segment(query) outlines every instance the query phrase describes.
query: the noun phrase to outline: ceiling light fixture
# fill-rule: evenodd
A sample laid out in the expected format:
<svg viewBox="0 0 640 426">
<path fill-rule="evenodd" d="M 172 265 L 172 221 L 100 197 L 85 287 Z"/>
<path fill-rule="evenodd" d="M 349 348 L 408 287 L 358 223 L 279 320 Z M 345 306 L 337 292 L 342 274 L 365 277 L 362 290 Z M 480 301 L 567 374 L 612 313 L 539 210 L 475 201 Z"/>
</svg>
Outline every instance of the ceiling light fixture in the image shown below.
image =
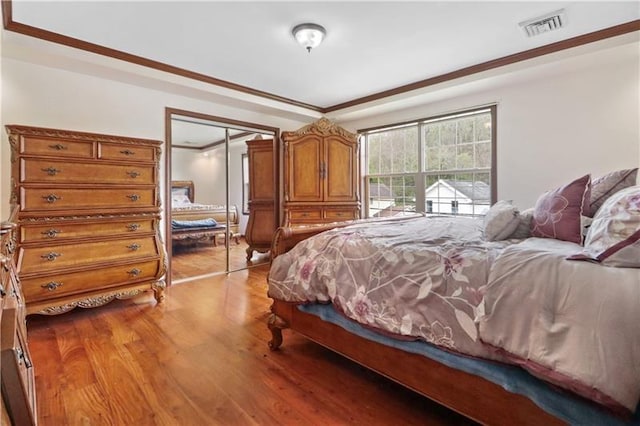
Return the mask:
<svg viewBox="0 0 640 426">
<path fill-rule="evenodd" d="M 296 26 L 292 29 L 292 33 L 298 43 L 310 52 L 312 48 L 319 46 L 323 40 L 326 34 L 325 28 L 320 25 L 311 23 L 304 23 Z"/>
</svg>

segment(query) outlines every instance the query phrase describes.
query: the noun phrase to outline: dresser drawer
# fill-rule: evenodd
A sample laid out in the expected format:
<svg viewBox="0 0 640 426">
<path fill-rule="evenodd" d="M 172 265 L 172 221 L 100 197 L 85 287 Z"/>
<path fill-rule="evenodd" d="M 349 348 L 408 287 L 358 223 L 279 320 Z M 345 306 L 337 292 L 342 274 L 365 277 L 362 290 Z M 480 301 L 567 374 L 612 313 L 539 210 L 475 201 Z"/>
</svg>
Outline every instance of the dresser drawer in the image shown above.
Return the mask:
<svg viewBox="0 0 640 426">
<path fill-rule="evenodd" d="M 304 209 L 296 210 L 292 209 L 289 214 L 292 221 L 307 221 L 307 220 L 311 221 L 320 220 L 322 217 L 322 209 Z"/>
<path fill-rule="evenodd" d="M 45 300 L 57 297 L 82 293 L 93 290 L 123 285 L 156 278 L 161 268 L 160 260 L 151 260 L 125 265 L 113 266 L 79 272 L 63 274 L 58 274 L 54 276 L 22 279 L 22 283 L 25 300 L 29 303 Z"/>
<path fill-rule="evenodd" d="M 63 244 L 44 247 L 29 247 L 21 246 L 19 253 L 20 274 L 30 274 L 57 270 L 65 268 L 110 262 L 120 260 L 156 256 L 160 253 L 154 236 L 137 238 L 129 238 L 114 240 L 73 244 Z"/>
<path fill-rule="evenodd" d="M 27 243 L 48 241 L 52 243 L 59 241 L 63 242 L 70 239 L 89 238 L 98 238 L 106 236 L 134 235 L 154 232 L 154 219 L 150 218 L 144 218 L 138 219 L 134 217 L 123 219 L 95 222 L 86 221 L 81 223 L 48 222 L 45 224 L 35 224 L 25 223 L 20 228 L 20 233 L 21 243 Z"/>
<path fill-rule="evenodd" d="M 48 212 L 70 210 L 118 209 L 129 208 L 134 209 L 156 207 L 156 188 L 119 188 L 115 189 L 107 188 L 69 188 L 47 188 L 21 187 L 21 212 L 44 211 Z"/>
<path fill-rule="evenodd" d="M 20 140 L 20 153 L 28 155 L 50 156 L 70 158 L 95 158 L 95 144 L 91 141 L 75 141 L 56 138 L 51 138 L 31 136 L 22 136 Z"/>
<path fill-rule="evenodd" d="M 325 209 L 324 212 L 324 218 L 329 220 L 336 221 L 341 221 L 350 220 L 358 218 L 357 215 L 357 211 L 350 209 Z"/>
<path fill-rule="evenodd" d="M 141 161 L 148 162 L 156 162 L 156 151 L 155 147 L 135 145 L 124 145 L 104 143 L 99 143 L 98 153 L 98 158 L 105 159 L 127 161 L 133 161 L 137 162 Z"/>
<path fill-rule="evenodd" d="M 53 160 L 29 158 L 21 158 L 21 180 L 25 183 L 86 184 L 102 183 L 107 184 L 155 184 L 155 167 L 151 165 L 122 165 L 57 161 Z"/>
</svg>

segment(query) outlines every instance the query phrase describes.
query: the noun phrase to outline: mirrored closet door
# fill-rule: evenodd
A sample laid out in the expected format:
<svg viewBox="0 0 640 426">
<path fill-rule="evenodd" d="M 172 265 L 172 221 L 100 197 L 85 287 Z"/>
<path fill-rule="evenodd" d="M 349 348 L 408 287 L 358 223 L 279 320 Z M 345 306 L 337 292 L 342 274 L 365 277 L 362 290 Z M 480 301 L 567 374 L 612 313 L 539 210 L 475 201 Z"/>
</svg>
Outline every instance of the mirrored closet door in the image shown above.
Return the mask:
<svg viewBox="0 0 640 426">
<path fill-rule="evenodd" d="M 169 259 L 170 281 L 174 283 L 210 275 L 240 270 L 269 261 L 268 254 L 250 252 L 245 235 L 249 218 L 248 197 L 250 175 L 247 160 L 247 141 L 274 147 L 278 130 L 274 128 L 186 111 L 167 109 L 167 166 L 166 170 L 167 200 L 166 214 L 167 220 L 166 236 Z M 273 180 L 278 179 L 274 172 Z M 276 166 L 274 157 L 274 171 Z"/>
</svg>

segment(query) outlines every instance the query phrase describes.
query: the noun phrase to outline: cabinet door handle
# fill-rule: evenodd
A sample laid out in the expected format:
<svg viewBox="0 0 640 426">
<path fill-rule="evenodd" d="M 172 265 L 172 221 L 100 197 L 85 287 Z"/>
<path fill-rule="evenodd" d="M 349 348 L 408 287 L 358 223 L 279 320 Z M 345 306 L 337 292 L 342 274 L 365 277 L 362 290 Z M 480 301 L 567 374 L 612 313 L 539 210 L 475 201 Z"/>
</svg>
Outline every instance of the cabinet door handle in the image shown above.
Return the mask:
<svg viewBox="0 0 640 426">
<path fill-rule="evenodd" d="M 57 173 L 61 173 L 62 171 L 62 170 L 51 167 L 46 168 L 40 169 L 43 171 L 47 173 L 47 175 L 51 176 L 55 176 Z"/>
<path fill-rule="evenodd" d="M 63 284 L 64 283 L 52 281 L 46 284 L 42 284 L 41 287 L 48 290 L 49 291 L 53 291 L 62 286 Z"/>
<path fill-rule="evenodd" d="M 44 235 L 49 238 L 53 238 L 57 237 L 57 234 L 62 232 L 62 231 L 54 229 L 49 229 L 40 233 L 43 235 Z"/>
<path fill-rule="evenodd" d="M 134 243 L 132 244 L 127 246 L 127 248 L 133 251 L 136 251 L 141 248 L 141 245 L 137 244 L 138 243 Z"/>
<path fill-rule="evenodd" d="M 53 261 L 57 259 L 58 257 L 62 256 L 62 254 L 54 252 L 50 252 L 46 254 L 39 256 L 43 259 L 45 259 L 48 261 Z"/>
<path fill-rule="evenodd" d="M 53 203 L 57 201 L 62 199 L 62 197 L 60 197 L 54 194 L 49 194 L 41 197 L 46 200 L 49 203 Z"/>
<path fill-rule="evenodd" d="M 123 149 L 125 150 L 121 150 L 120 153 L 127 156 L 134 155 L 135 155 L 135 152 L 128 149 Z"/>
<path fill-rule="evenodd" d="M 140 198 L 141 197 L 137 194 L 126 195 L 132 202 L 135 202 L 139 200 Z"/>
<path fill-rule="evenodd" d="M 135 268 L 126 272 L 131 276 L 136 277 L 142 273 L 141 269 Z"/>
<path fill-rule="evenodd" d="M 61 144 L 57 144 L 53 145 L 49 145 L 49 148 L 59 151 L 62 150 L 67 150 L 67 147 Z"/>
<path fill-rule="evenodd" d="M 126 172 L 131 178 L 135 178 L 134 179 L 141 175 L 141 173 L 137 171 L 128 171 Z"/>
<path fill-rule="evenodd" d="M 140 227 L 140 225 L 136 223 L 132 223 L 132 224 L 127 225 L 127 229 L 130 231 L 137 231 Z"/>
</svg>

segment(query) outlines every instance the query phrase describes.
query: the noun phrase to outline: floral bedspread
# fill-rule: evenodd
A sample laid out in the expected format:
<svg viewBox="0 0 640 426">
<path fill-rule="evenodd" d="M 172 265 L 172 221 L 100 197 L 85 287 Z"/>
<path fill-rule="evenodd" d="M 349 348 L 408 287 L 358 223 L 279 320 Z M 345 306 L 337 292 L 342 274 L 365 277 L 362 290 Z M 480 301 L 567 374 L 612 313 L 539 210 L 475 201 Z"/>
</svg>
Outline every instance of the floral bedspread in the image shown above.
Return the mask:
<svg viewBox="0 0 640 426">
<path fill-rule="evenodd" d="M 477 324 L 473 321 L 481 312 L 481 302 L 491 266 L 500 251 L 509 245 L 510 241 L 488 242 L 482 238 L 482 220 L 469 218 L 412 216 L 401 220 L 357 224 L 324 232 L 299 243 L 290 251 L 274 259 L 269 275 L 269 297 L 285 301 L 300 303 L 316 302 L 331 303 L 348 317 L 362 324 L 394 334 L 427 341 L 450 350 L 475 356 L 496 357 L 479 342 Z"/>
</svg>

